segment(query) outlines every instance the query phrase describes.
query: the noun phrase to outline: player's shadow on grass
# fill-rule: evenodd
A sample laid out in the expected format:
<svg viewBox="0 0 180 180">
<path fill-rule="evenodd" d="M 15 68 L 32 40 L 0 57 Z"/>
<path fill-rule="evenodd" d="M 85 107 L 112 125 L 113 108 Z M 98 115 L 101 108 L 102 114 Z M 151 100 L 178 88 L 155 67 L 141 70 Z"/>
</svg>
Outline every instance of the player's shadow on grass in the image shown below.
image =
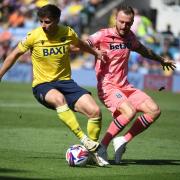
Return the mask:
<svg viewBox="0 0 180 180">
<path fill-rule="evenodd" d="M 5 168 L 0 168 L 0 173 L 14 173 L 18 172 L 16 173 L 23 172 L 28 172 L 24 170 L 15 169 Z"/>
<path fill-rule="evenodd" d="M 19 177 L 14 175 L 8 176 L 7 174 L 7 176 L 3 174 L 14 173 L 22 173 L 20 172 L 25 173 L 30 171 L 16 169 L 4 168 L 0 168 L 0 180 L 50 180 L 52 179 L 40 178 L 35 178 L 37 177 L 33 178 L 31 178 Z M 1 175 L 2 174 L 4 175 Z"/>
<path fill-rule="evenodd" d="M 0 176 L 0 180 L 51 180 L 51 179 L 37 178 L 28 178 L 18 177 L 4 176 Z"/>
<path fill-rule="evenodd" d="M 35 159 L 50 159 L 59 161 L 60 160 L 64 160 L 62 161 L 66 164 L 65 165 L 69 166 L 68 165 L 66 162 L 66 161 L 64 157 L 57 157 L 53 156 L 55 157 L 50 156 L 52 157 L 48 156 L 40 156 L 42 157 L 36 156 L 32 156 L 34 157 L 30 157 L 28 158 Z M 95 168 L 98 166 L 93 162 L 87 162 L 87 165 L 86 166 L 78 167 L 79 166 L 73 167 L 69 167 L 72 168 Z"/>
<path fill-rule="evenodd" d="M 118 164 L 124 166 L 133 165 L 172 165 L 179 166 L 180 164 L 180 160 L 174 160 L 168 159 L 170 160 L 160 159 L 149 159 L 151 160 L 144 159 L 140 160 L 132 159 L 126 159 L 121 161 L 123 162 L 120 164 Z M 117 164 L 115 164 L 114 160 L 111 160 L 109 161 L 111 165 L 117 165 Z"/>
</svg>

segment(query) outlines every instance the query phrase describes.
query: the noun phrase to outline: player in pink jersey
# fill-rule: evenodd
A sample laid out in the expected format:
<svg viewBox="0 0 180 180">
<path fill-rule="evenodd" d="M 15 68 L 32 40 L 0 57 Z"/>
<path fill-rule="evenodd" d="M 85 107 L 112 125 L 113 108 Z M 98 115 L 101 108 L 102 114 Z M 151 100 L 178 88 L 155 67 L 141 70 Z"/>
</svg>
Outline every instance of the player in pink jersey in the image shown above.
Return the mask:
<svg viewBox="0 0 180 180">
<path fill-rule="evenodd" d="M 133 33 L 130 29 L 133 23 L 134 17 L 134 13 L 131 7 L 122 5 L 118 10 L 116 20 L 116 27 L 113 28 L 103 29 L 90 36 L 87 41 L 92 47 L 95 47 L 103 51 L 106 51 L 106 63 L 96 60 L 95 67 L 98 83 L 98 94 L 100 99 L 111 112 L 113 117 L 113 120 L 109 126 L 101 142 L 101 146 L 98 151 L 99 155 L 101 156 L 103 161 L 108 165 L 107 152 L 107 148 L 112 138 L 115 152 L 115 161 L 118 165 L 121 161 L 122 154 L 125 150 L 126 144 L 132 140 L 135 136 L 142 132 L 150 126 L 160 115 L 160 109 L 159 107 L 152 98 L 142 91 L 133 87 L 127 80 L 128 68 L 128 59 L 131 51 L 134 51 L 138 53 L 147 58 L 157 61 L 165 68 L 174 70 L 176 67 L 173 60 L 166 59 L 156 54 L 150 49 L 141 44 Z M 137 112 L 141 112 L 142 113 L 135 121 L 131 128 L 127 132 L 124 136 L 114 138 L 118 133 L 122 131 L 125 126 L 134 118 Z"/>
</svg>

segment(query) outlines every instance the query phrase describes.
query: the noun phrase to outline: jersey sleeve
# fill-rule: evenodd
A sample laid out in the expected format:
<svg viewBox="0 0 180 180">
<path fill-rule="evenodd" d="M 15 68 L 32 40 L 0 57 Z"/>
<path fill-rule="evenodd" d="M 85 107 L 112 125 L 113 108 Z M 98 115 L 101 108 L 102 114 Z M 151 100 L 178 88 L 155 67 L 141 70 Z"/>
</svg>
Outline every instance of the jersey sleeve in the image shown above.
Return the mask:
<svg viewBox="0 0 180 180">
<path fill-rule="evenodd" d="M 18 46 L 21 51 L 24 52 L 28 51 L 31 47 L 32 48 L 34 40 L 32 39 L 34 39 L 32 34 L 30 31 L 25 38 L 21 41 L 18 43 Z"/>
<path fill-rule="evenodd" d="M 87 41 L 91 47 L 98 47 L 100 43 L 100 41 L 102 37 L 102 31 L 99 31 L 89 36 L 89 39 L 88 37 Z"/>
<path fill-rule="evenodd" d="M 71 38 L 72 42 L 70 42 L 74 45 L 77 45 L 79 40 L 77 33 L 71 28 L 69 27 L 68 26 L 69 30 L 69 34 Z"/>
</svg>

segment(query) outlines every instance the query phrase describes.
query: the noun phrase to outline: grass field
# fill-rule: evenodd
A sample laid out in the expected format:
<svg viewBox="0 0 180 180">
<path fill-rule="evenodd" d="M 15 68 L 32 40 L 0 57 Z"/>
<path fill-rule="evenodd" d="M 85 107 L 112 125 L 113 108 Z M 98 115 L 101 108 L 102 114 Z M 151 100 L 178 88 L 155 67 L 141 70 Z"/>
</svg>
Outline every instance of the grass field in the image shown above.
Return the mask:
<svg viewBox="0 0 180 180">
<path fill-rule="evenodd" d="M 148 179 L 169 180 L 180 180 L 180 106 L 180 94 L 175 94 L 163 91 L 147 91 L 158 103 L 161 107 L 162 111 L 162 115 L 147 131 L 135 138 L 132 142 L 128 144 L 122 165 L 117 165 L 113 164 L 113 151 L 111 143 L 108 150 L 109 156 L 112 164 L 109 167 L 103 168 L 91 165 L 83 168 L 72 168 L 67 165 L 65 159 L 65 153 L 67 148 L 73 144 L 80 143 L 75 136 L 59 121 L 55 112 L 47 109 L 36 102 L 32 94 L 30 84 L 20 84 L 6 83 L 2 82 L 0 85 L 0 179 L 7 180 L 7 179 L 26 180 L 57 180 L 61 179 L 66 180 L 112 180 L 150 180 Z M 103 118 L 103 128 L 101 134 L 101 138 L 111 120 L 111 114 L 98 102 L 102 108 Z M 77 115 L 81 125 L 84 130 L 86 129 L 86 118 L 78 113 Z M 96 90 L 91 88 L 93 96 L 97 98 L 96 94 Z"/>
</svg>

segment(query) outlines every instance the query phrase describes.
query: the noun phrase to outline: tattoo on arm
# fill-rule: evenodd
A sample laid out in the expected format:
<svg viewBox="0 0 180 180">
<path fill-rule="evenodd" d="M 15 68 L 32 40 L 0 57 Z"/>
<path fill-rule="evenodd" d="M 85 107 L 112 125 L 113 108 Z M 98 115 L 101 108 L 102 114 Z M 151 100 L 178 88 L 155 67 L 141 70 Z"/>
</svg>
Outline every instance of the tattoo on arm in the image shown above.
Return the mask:
<svg viewBox="0 0 180 180">
<path fill-rule="evenodd" d="M 156 54 L 152 49 L 148 48 L 141 44 L 140 47 L 135 51 L 139 53 L 143 56 L 143 57 L 154 60 L 155 61 L 157 61 L 161 63 L 164 62 L 164 58 L 159 55 Z"/>
</svg>

